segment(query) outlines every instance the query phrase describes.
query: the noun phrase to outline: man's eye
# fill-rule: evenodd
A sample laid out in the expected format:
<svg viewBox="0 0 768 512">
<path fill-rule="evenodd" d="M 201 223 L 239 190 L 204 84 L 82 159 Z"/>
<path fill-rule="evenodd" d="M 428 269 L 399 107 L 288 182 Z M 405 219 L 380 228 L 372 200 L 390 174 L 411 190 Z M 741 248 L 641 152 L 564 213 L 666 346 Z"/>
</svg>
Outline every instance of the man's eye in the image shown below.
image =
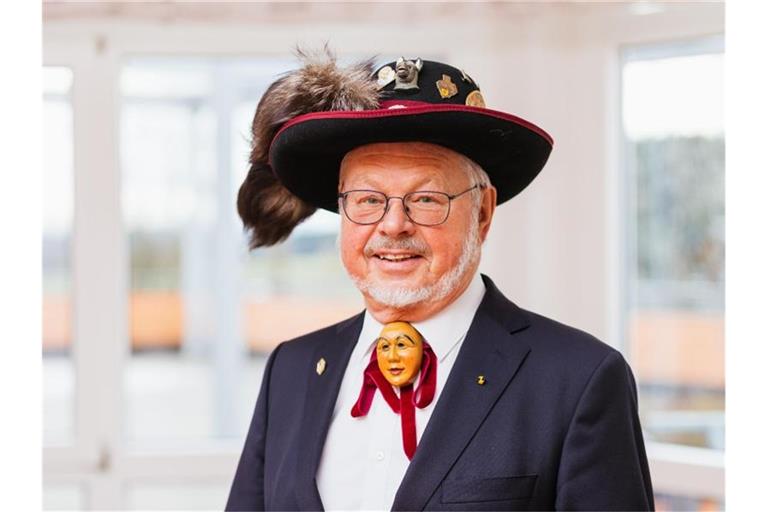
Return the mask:
<svg viewBox="0 0 768 512">
<path fill-rule="evenodd" d="M 389 349 L 389 345 L 387 344 L 383 344 L 380 346 L 380 350 L 385 351 Z"/>
<path fill-rule="evenodd" d="M 397 344 L 397 348 L 401 349 L 406 348 L 406 345 L 404 343 L 400 342 Z"/>
<path fill-rule="evenodd" d="M 363 205 L 378 205 L 383 203 L 383 199 L 379 196 L 373 195 L 362 196 L 362 197 L 358 198 L 357 203 Z"/>
<path fill-rule="evenodd" d="M 422 206 L 436 206 L 441 205 L 446 201 L 442 197 L 434 194 L 424 193 L 419 194 L 414 194 L 408 198 L 408 203 L 410 204 Z"/>
</svg>

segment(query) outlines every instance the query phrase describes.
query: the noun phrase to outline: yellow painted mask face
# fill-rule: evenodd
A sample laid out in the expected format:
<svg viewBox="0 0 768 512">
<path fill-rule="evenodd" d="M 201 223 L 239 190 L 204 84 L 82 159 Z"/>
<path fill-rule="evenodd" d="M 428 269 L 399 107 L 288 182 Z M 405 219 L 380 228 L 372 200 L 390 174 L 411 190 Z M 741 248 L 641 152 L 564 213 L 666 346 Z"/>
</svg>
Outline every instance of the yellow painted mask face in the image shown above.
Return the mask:
<svg viewBox="0 0 768 512">
<path fill-rule="evenodd" d="M 389 383 L 397 387 L 402 387 L 413 383 L 420 369 L 423 355 L 423 340 L 420 334 L 410 324 L 403 322 L 393 322 L 384 327 L 377 341 L 377 360 L 379 369 Z"/>
</svg>

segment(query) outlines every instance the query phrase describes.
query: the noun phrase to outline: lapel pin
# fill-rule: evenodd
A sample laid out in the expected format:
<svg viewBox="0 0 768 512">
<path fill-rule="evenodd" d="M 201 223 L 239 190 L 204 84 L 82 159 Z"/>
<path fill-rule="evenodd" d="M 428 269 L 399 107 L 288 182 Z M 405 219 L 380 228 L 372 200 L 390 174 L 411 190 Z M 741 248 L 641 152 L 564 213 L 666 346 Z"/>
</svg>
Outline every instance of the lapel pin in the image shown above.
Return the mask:
<svg viewBox="0 0 768 512">
<path fill-rule="evenodd" d="M 478 385 L 484 385 L 486 382 L 485 377 L 482 375 L 478 375 L 476 381 Z"/>
<path fill-rule="evenodd" d="M 326 361 L 325 359 L 321 357 L 318 361 L 316 365 L 316 373 L 321 376 L 324 372 L 326 367 Z"/>
</svg>

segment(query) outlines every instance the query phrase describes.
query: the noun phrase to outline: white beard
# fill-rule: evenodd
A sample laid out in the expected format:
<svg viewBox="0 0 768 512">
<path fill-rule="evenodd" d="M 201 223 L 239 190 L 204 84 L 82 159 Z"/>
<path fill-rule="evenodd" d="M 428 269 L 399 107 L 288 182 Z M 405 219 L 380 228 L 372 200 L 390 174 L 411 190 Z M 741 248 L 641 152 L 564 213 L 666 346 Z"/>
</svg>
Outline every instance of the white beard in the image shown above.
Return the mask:
<svg viewBox="0 0 768 512">
<path fill-rule="evenodd" d="M 358 289 L 364 294 L 368 295 L 377 302 L 385 306 L 398 309 L 426 302 L 437 302 L 445 298 L 454 291 L 465 278 L 467 273 L 475 267 L 480 258 L 481 248 L 478 223 L 475 221 L 470 223 L 470 228 L 463 242 L 460 259 L 452 269 L 441 277 L 436 283 L 425 287 L 407 288 L 374 281 L 366 277 L 360 278 L 350 275 Z"/>
</svg>

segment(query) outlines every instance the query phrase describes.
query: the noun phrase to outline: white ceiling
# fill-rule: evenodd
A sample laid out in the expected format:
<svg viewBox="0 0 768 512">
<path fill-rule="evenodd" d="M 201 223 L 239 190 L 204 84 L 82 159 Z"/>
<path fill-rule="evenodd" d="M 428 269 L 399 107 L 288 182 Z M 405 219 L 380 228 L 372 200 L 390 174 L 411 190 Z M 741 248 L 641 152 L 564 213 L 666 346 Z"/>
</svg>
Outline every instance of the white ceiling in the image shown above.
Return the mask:
<svg viewBox="0 0 768 512">
<path fill-rule="evenodd" d="M 674 5 L 662 2 L 549 2 L 545 1 L 477 3 L 469 2 L 445 2 L 441 3 L 419 2 L 402 3 L 386 2 L 220 2 L 178 2 L 170 1 L 148 2 L 67 2 L 59 0 L 44 0 L 42 9 L 44 21 L 65 20 L 123 20 L 169 22 L 178 21 L 208 23 L 212 22 L 240 24 L 259 22 L 332 21 L 347 22 L 356 20 L 363 21 L 396 21 L 401 18 L 405 24 L 410 19 L 431 19 L 459 18 L 466 19 L 489 18 L 511 18 L 516 19 L 532 17 L 593 14 L 626 15 L 650 5 L 650 11 L 658 8 L 665 9 Z"/>
</svg>

